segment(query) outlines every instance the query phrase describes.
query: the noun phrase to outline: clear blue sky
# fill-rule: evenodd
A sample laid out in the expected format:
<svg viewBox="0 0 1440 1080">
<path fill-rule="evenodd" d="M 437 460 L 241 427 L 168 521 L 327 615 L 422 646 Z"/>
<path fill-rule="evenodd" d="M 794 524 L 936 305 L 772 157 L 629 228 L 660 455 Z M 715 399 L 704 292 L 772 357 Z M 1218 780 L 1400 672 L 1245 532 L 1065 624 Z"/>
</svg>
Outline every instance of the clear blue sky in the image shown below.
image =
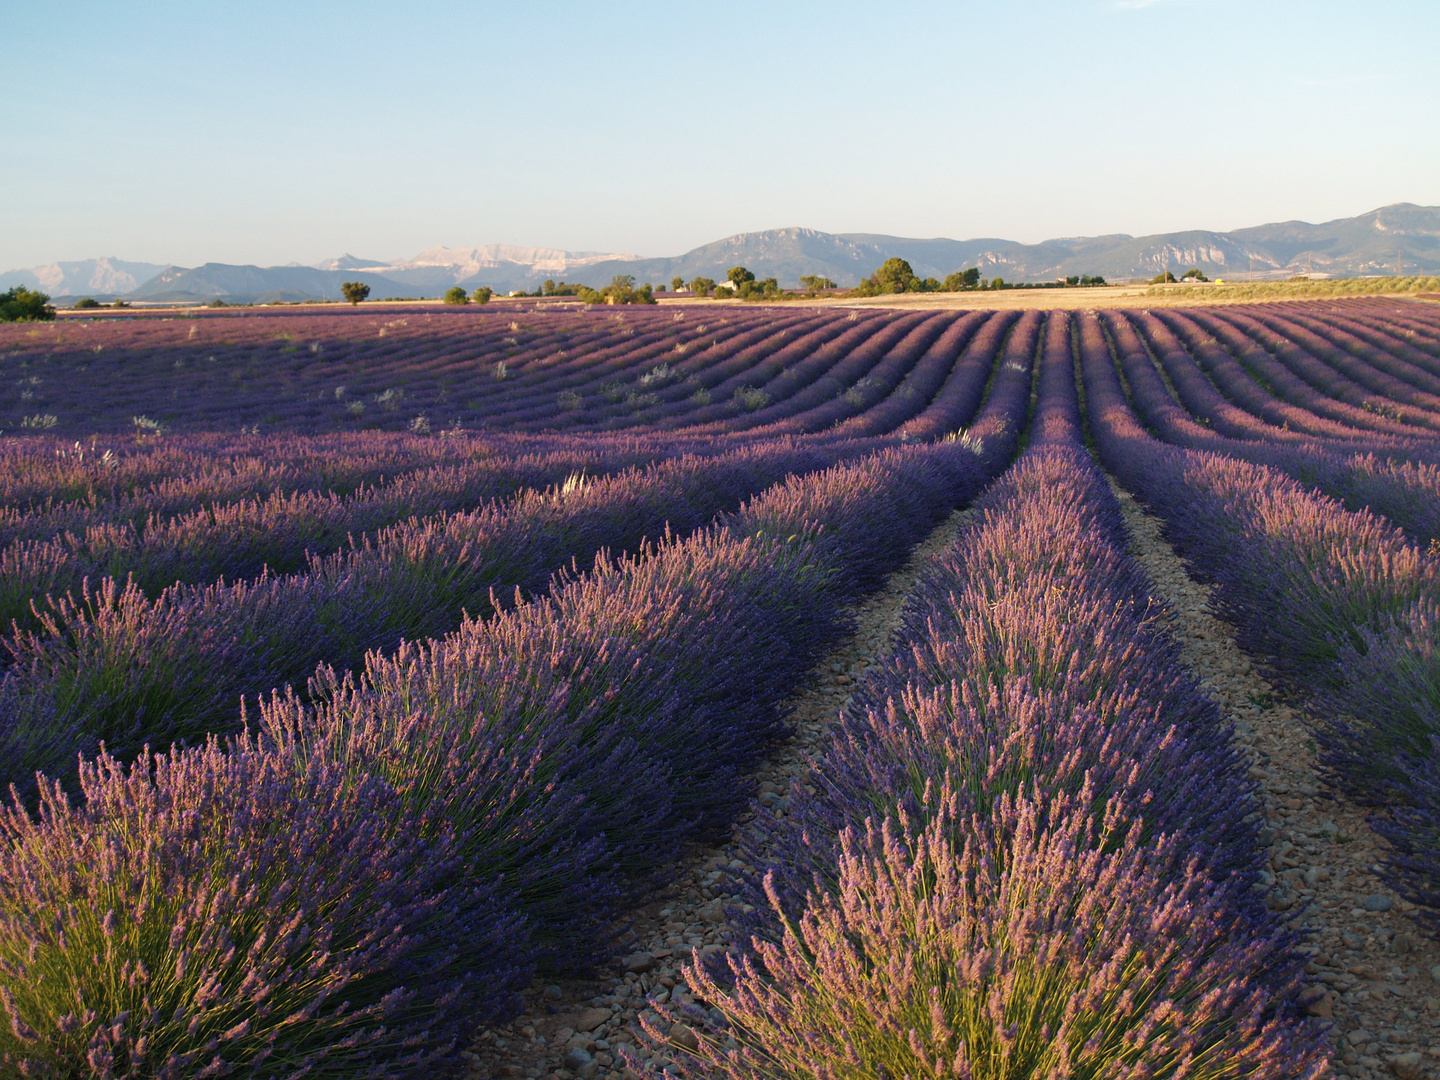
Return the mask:
<svg viewBox="0 0 1440 1080">
<path fill-rule="evenodd" d="M 1440 203 L 1440 2 L 1195 0 L 944 3 L 753 3 L 737 0 L 654 3 L 268 3 L 0 3 L 0 200 L 0 269 L 103 255 L 158 262 L 309 262 L 346 252 L 378 259 L 405 258 L 429 246 L 510 243 L 669 256 L 731 233 L 792 225 L 915 236 L 999 236 L 1028 242 L 1063 235 L 1237 227 L 1290 218 L 1321 221 L 1395 202 Z"/>
</svg>

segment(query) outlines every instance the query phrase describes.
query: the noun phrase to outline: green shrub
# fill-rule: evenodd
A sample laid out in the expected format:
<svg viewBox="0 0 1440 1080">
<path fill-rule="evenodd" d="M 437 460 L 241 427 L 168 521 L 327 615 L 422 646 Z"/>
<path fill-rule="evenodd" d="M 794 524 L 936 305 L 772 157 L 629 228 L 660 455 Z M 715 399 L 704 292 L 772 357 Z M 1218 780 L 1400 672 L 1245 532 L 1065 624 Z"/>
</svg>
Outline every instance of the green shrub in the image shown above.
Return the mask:
<svg viewBox="0 0 1440 1080">
<path fill-rule="evenodd" d="M 762 389 L 747 386 L 743 386 L 736 389 L 733 396 L 734 400 L 742 406 L 747 412 L 754 412 L 770 404 L 771 398 L 769 394 Z"/>
<path fill-rule="evenodd" d="M 4 293 L 0 293 L 0 322 L 27 321 L 45 321 L 54 320 L 55 310 L 48 302 L 50 298 L 47 294 L 28 289 L 23 286 L 16 286 Z"/>
</svg>

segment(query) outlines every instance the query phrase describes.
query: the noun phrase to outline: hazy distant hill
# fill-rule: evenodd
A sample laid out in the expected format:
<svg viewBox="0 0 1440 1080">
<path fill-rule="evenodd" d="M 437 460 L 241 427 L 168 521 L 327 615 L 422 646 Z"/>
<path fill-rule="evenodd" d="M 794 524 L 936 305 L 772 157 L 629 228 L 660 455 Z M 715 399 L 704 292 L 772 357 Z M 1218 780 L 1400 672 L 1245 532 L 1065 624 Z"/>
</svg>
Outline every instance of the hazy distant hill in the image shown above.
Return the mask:
<svg viewBox="0 0 1440 1080">
<path fill-rule="evenodd" d="M 371 297 L 438 296 L 453 285 L 532 291 L 547 278 L 600 286 L 619 273 L 657 284 L 700 276 L 722 280 L 728 267 L 742 264 L 761 277 L 772 276 L 793 287 L 806 274 L 826 275 L 843 285 L 852 285 L 893 255 L 907 259 L 919 275 L 939 277 L 975 265 L 987 276 L 1014 281 L 1042 281 L 1073 274 L 1099 274 L 1111 280 L 1148 278 L 1168 268 L 1178 273 L 1195 266 L 1215 277 L 1271 277 L 1310 272 L 1344 276 L 1395 272 L 1397 255 L 1407 273 L 1440 273 L 1440 208 L 1401 203 L 1327 223 L 1284 222 L 1226 232 L 1196 230 L 1135 237 L 1123 234 L 1055 239 L 1029 245 L 998 238 L 963 240 L 906 238 L 864 233 L 832 234 L 800 227 L 737 234 L 668 259 L 499 245 L 462 248 L 433 247 L 409 260 L 387 263 L 344 255 L 315 266 L 257 267 L 212 263 L 193 269 L 103 259 L 54 264 L 0 275 L 0 289 L 19 284 L 40 288 L 56 297 L 126 295 L 138 300 L 256 302 L 341 297 L 340 283 L 352 279 L 371 284 Z"/>
<path fill-rule="evenodd" d="M 58 262 L 30 268 L 0 273 L 0 289 L 6 290 L 18 286 L 39 290 L 54 296 L 89 296 L 106 299 L 129 293 L 165 268 L 158 264 L 123 261 L 112 257 L 77 261 Z"/>
<path fill-rule="evenodd" d="M 597 285 L 618 272 L 659 283 L 676 276 L 723 278 L 726 269 L 739 263 L 761 276 L 775 275 L 784 284 L 796 284 L 801 274 L 822 274 L 851 285 L 892 255 L 907 259 L 918 274 L 940 278 L 965 267 L 978 266 L 986 277 L 1038 281 L 1079 274 L 1098 274 L 1112 280 L 1147 278 L 1168 269 L 1178 272 L 1197 266 L 1212 277 L 1247 275 L 1253 265 L 1257 276 L 1281 276 L 1312 271 L 1342 277 L 1393 272 L 1401 248 L 1406 272 L 1440 273 L 1440 208 L 1398 204 L 1355 217 L 1314 225 L 1301 222 L 1281 223 L 1226 233 L 1198 230 L 1134 237 L 1125 234 L 1056 239 L 1030 245 L 994 238 L 967 240 L 901 238 L 874 234 L 830 234 L 795 228 L 740 234 L 670 259 L 623 260 L 595 263 L 581 280 Z"/>
<path fill-rule="evenodd" d="M 391 263 L 362 259 L 347 254 L 312 267 L 292 266 L 267 268 L 210 263 L 195 269 L 168 267 L 134 291 L 132 299 L 177 302 L 223 298 L 232 302 L 260 302 L 314 298 L 341 299 L 341 283 L 355 279 L 370 285 L 373 300 L 409 296 L 438 296 L 457 283 L 471 290 L 481 283 L 504 290 L 535 286 L 546 278 L 576 278 L 589 266 L 618 256 L 598 253 L 571 253 L 553 249 L 491 245 L 471 248 L 432 248 L 407 261 Z"/>
<path fill-rule="evenodd" d="M 369 271 L 359 270 L 326 270 L 296 266 L 263 268 L 256 266 L 209 263 L 197 268 L 167 267 L 128 295 L 128 299 L 147 301 L 180 302 L 207 302 L 216 298 L 235 303 L 257 303 L 314 299 L 341 299 L 341 282 L 358 280 L 370 285 L 372 299 L 383 299 L 416 295 L 414 289 Z"/>
<path fill-rule="evenodd" d="M 1243 242 L 1262 246 L 1289 270 L 1304 267 L 1307 253 L 1313 251 L 1315 270 L 1335 268 L 1336 272 L 1351 275 L 1394 273 L 1398 258 L 1402 260 L 1404 272 L 1435 272 L 1440 265 L 1440 207 L 1425 207 L 1400 202 L 1359 216 L 1315 225 L 1297 221 L 1284 222 L 1237 230 L 1230 235 Z"/>
<path fill-rule="evenodd" d="M 593 265 L 617 259 L 633 259 L 637 256 L 587 252 L 571 252 L 547 248 L 527 248 L 500 244 L 466 248 L 431 248 L 404 262 L 375 267 L 373 272 L 436 296 L 457 283 L 471 289 L 482 284 L 506 290 L 525 287 L 532 289 L 545 279 L 581 280 Z"/>
</svg>

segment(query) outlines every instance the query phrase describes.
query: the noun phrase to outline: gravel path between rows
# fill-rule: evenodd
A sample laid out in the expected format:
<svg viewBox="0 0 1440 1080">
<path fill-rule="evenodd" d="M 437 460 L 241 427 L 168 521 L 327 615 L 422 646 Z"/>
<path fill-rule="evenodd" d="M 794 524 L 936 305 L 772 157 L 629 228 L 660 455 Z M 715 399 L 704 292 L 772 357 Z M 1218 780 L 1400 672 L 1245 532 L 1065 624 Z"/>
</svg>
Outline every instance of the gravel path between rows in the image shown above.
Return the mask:
<svg viewBox="0 0 1440 1080">
<path fill-rule="evenodd" d="M 617 1049 L 625 1043 L 645 1057 L 635 1021 L 650 996 L 663 1003 L 692 1001 L 678 971 L 693 951 L 706 955 L 727 948 L 733 939 L 723 913 L 734 901 L 722 891 L 727 869 L 745 868 L 732 848 L 746 822 L 739 821 L 730 845 L 694 850 L 682 861 L 671 896 L 634 913 L 635 952 L 611 975 L 592 981 L 535 982 L 524 994 L 525 1010 L 517 1020 L 483 1032 L 465 1055 L 470 1080 L 495 1077 L 552 1078 L 556 1080 L 621 1080 L 626 1074 Z M 808 761 L 864 671 L 886 656 L 909 596 L 929 562 L 949 546 L 969 511 L 957 511 L 914 550 L 905 564 L 856 605 L 854 632 L 815 665 L 808 680 L 786 705 L 793 734 L 756 775 L 759 802 L 783 814 L 793 778 L 805 779 Z M 678 1041 L 685 1041 L 688 1032 L 673 1032 Z"/>
<path fill-rule="evenodd" d="M 1440 944 L 1420 931 L 1406 913 L 1415 909 L 1381 884 L 1373 870 L 1384 849 L 1368 827 L 1364 811 L 1322 789 L 1315 768 L 1315 750 L 1302 706 L 1283 700 L 1235 643 L 1233 629 L 1207 608 L 1211 588 L 1190 579 L 1181 560 L 1161 535 L 1159 522 L 1112 481 L 1132 537 L 1132 553 L 1151 577 L 1156 595 L 1168 605 L 1172 631 L 1182 644 L 1182 658 L 1234 725 L 1265 799 L 1270 857 L 1268 905 L 1291 915 L 1292 925 L 1310 930 L 1313 961 L 1308 969 L 1318 980 L 1308 1011 L 1330 1019 L 1334 1069 L 1339 1076 L 1421 1078 L 1440 1077 Z"/>
</svg>

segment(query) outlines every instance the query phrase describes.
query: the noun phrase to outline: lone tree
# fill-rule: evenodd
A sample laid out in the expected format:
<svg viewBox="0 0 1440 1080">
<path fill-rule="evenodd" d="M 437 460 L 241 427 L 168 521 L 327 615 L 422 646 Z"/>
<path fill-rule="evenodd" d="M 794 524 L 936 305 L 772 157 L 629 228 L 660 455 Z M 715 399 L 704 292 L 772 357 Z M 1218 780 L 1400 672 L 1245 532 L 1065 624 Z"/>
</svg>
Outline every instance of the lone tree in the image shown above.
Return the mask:
<svg viewBox="0 0 1440 1080">
<path fill-rule="evenodd" d="M 916 282 L 916 276 L 911 266 L 906 260 L 892 256 L 875 271 L 874 279 L 881 292 L 901 293 L 912 289 Z"/>
<path fill-rule="evenodd" d="M 711 279 L 702 276 L 698 276 L 689 282 L 689 288 L 697 296 L 707 296 L 715 287 L 716 283 Z"/>
<path fill-rule="evenodd" d="M 672 292 L 678 292 L 685 288 L 684 278 L 677 276 L 672 278 L 670 284 Z"/>
<path fill-rule="evenodd" d="M 443 299 L 445 304 L 450 305 L 464 305 L 469 303 L 469 298 L 466 291 L 463 287 L 456 285 L 448 289 L 445 293 Z"/>
<path fill-rule="evenodd" d="M 341 289 L 344 298 L 350 302 L 352 306 L 356 306 L 367 298 L 371 290 L 369 285 L 359 282 L 343 282 Z"/>
<path fill-rule="evenodd" d="M 755 281 L 755 274 L 742 266 L 736 266 L 731 268 L 727 272 L 727 279 L 737 288 L 746 283 Z"/>
<path fill-rule="evenodd" d="M 491 288 L 487 286 L 479 286 L 474 290 L 472 298 L 475 303 L 481 305 L 488 303 L 493 294 Z"/>
</svg>

